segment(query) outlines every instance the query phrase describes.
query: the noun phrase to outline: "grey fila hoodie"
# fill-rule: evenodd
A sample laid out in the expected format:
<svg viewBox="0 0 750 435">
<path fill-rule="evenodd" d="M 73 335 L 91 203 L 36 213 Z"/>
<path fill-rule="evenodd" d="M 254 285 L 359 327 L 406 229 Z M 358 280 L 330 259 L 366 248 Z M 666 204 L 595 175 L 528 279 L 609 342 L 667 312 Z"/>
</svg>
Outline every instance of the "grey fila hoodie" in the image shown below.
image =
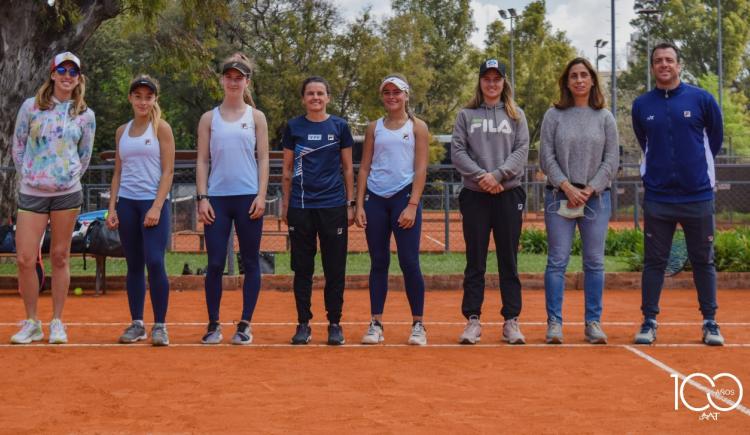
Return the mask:
<svg viewBox="0 0 750 435">
<path fill-rule="evenodd" d="M 464 187 L 479 192 L 484 191 L 479 185 L 477 180 L 486 173 L 491 173 L 502 186 L 506 191 L 520 185 L 526 163 L 528 159 L 529 137 L 527 122 L 523 111 L 516 106 L 519 116 L 517 121 L 509 117 L 505 110 L 504 104 L 501 102 L 494 106 L 488 106 L 483 103 L 476 109 L 465 108 L 460 111 L 454 125 L 451 147 L 451 161 L 462 176 Z"/>
</svg>

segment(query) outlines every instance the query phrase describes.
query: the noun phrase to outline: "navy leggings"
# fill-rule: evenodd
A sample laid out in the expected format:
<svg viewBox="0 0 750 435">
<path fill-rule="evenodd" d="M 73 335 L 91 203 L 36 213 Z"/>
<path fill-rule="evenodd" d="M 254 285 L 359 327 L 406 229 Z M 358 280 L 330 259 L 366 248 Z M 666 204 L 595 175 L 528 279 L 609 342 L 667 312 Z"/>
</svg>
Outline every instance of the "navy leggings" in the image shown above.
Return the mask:
<svg viewBox="0 0 750 435">
<path fill-rule="evenodd" d="M 215 219 L 212 224 L 204 226 L 208 263 L 205 281 L 205 294 L 209 318 L 211 322 L 219 322 L 219 312 L 222 294 L 222 277 L 225 266 L 228 243 L 232 222 L 238 238 L 241 256 L 244 269 L 243 292 L 243 305 L 241 320 L 251 321 L 259 294 L 261 282 L 259 256 L 260 244 L 263 226 L 263 218 L 249 219 L 249 208 L 257 195 L 236 195 L 234 196 L 215 196 L 210 198 L 210 202 L 215 214 Z"/>
<path fill-rule="evenodd" d="M 390 249 L 391 234 L 395 235 L 399 262 L 403 274 L 407 296 L 413 316 L 423 316 L 425 286 L 420 267 L 419 258 L 422 216 L 421 204 L 417 209 L 415 224 L 411 229 L 402 229 L 398 224 L 398 219 L 402 211 L 407 207 L 410 198 L 411 184 L 391 197 L 386 199 L 367 190 L 364 205 L 367 221 L 367 225 L 365 230 L 371 261 L 369 280 L 371 311 L 371 315 L 379 315 L 383 313 L 388 287 L 388 272 L 391 258 Z"/>
<path fill-rule="evenodd" d="M 146 214 L 153 204 L 154 200 L 133 200 L 120 197 L 117 202 L 116 209 L 119 220 L 119 233 L 127 264 L 126 286 L 130 311 L 132 320 L 143 320 L 146 288 L 144 266 L 148 271 L 148 276 L 151 302 L 156 323 L 164 323 L 168 306 L 169 292 L 169 283 L 166 272 L 164 259 L 170 233 L 170 225 L 171 217 L 169 200 L 164 202 L 158 225 L 147 228 L 143 225 Z"/>
</svg>

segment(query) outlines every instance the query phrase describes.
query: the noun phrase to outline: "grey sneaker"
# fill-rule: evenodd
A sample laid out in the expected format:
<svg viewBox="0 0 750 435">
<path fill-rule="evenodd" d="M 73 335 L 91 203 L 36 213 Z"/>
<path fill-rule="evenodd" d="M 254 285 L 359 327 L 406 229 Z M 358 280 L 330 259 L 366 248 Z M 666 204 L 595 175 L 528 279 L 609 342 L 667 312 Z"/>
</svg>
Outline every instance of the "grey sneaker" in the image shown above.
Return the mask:
<svg viewBox="0 0 750 435">
<path fill-rule="evenodd" d="M 123 344 L 127 344 L 134 343 L 141 340 L 145 340 L 147 336 L 146 330 L 143 324 L 140 322 L 133 321 L 125 330 L 119 338 L 119 342 Z"/>
<path fill-rule="evenodd" d="M 702 329 L 703 335 L 703 341 L 706 345 L 713 346 L 724 346 L 724 339 L 720 332 L 720 328 L 716 322 L 712 320 L 708 321 L 705 321 Z"/>
<path fill-rule="evenodd" d="M 21 330 L 11 337 L 11 344 L 28 344 L 34 341 L 41 341 L 44 337 L 44 336 L 40 320 L 25 319 L 21 324 Z"/>
<path fill-rule="evenodd" d="M 652 344 L 656 339 L 656 332 L 658 325 L 656 321 L 650 319 L 646 319 L 641 326 L 640 330 L 635 336 L 634 344 Z"/>
<path fill-rule="evenodd" d="M 382 325 L 378 320 L 372 319 L 369 325 L 368 329 L 366 333 L 361 340 L 362 344 L 378 344 L 384 341 L 383 329 Z"/>
<path fill-rule="evenodd" d="M 503 327 L 503 340 L 507 341 L 510 344 L 525 344 L 525 338 L 521 332 L 519 327 L 518 318 L 516 317 L 505 321 Z"/>
<path fill-rule="evenodd" d="M 253 339 L 252 330 L 249 322 L 245 321 L 241 321 L 237 323 L 237 329 L 234 335 L 231 340 L 232 344 L 239 345 L 246 345 L 251 344 Z"/>
<path fill-rule="evenodd" d="M 601 325 L 599 321 L 590 321 L 586 322 L 585 331 L 585 336 L 589 343 L 594 344 L 607 344 L 607 338 L 606 334 L 602 331 Z"/>
<path fill-rule="evenodd" d="M 556 321 L 548 321 L 547 330 L 545 340 L 547 344 L 562 344 L 563 341 L 562 324 Z"/>
<path fill-rule="evenodd" d="M 479 316 L 475 315 L 471 315 L 469 318 L 464 330 L 459 339 L 459 344 L 475 344 L 481 340 L 481 325 L 480 321 Z"/>
<path fill-rule="evenodd" d="M 219 344 L 223 341 L 223 336 L 221 332 L 221 326 L 219 322 L 209 322 L 206 334 L 202 337 L 201 342 L 204 344 Z"/>
<path fill-rule="evenodd" d="M 64 344 L 68 342 L 68 337 L 66 331 L 66 327 L 60 319 L 56 318 L 50 322 L 50 327 L 49 344 Z"/>
<path fill-rule="evenodd" d="M 153 346 L 169 346 L 169 338 L 166 326 L 164 323 L 155 323 L 152 329 L 151 334 L 151 340 Z"/>
<path fill-rule="evenodd" d="M 411 334 L 408 340 L 408 344 L 412 345 L 416 345 L 423 346 L 427 345 L 427 340 L 426 329 L 421 321 L 416 321 L 412 328 Z"/>
</svg>

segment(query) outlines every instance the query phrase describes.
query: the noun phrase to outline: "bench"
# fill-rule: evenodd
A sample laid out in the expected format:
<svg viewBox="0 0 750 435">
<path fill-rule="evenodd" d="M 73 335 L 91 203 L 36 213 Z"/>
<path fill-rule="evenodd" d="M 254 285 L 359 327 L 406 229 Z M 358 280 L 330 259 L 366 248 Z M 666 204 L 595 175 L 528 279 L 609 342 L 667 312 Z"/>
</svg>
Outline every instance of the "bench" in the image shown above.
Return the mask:
<svg viewBox="0 0 750 435">
<path fill-rule="evenodd" d="M 94 257 L 95 261 L 95 294 L 98 296 L 106 293 L 106 257 L 87 254 L 90 257 Z M 0 258 L 16 257 L 16 253 L 0 252 Z M 83 257 L 84 253 L 71 253 L 70 257 Z M 43 256 L 48 256 L 48 254 L 43 254 Z"/>
</svg>

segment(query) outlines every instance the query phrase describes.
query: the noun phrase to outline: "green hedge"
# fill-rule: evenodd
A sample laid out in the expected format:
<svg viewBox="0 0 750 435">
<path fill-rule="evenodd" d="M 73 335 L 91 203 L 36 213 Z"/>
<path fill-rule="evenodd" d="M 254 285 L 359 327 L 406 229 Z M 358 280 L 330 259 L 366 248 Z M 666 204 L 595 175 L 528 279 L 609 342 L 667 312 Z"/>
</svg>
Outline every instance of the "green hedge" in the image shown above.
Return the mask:
<svg viewBox="0 0 750 435">
<path fill-rule="evenodd" d="M 750 271 L 750 228 L 744 227 L 739 227 L 731 230 L 717 231 L 715 239 L 715 263 L 718 271 L 739 272 Z M 631 271 L 642 271 L 643 259 L 643 233 L 639 230 L 614 230 L 610 229 L 606 240 L 605 255 L 626 258 Z M 522 231 L 520 242 L 520 251 L 532 254 L 547 254 L 547 240 L 545 230 L 527 229 Z M 572 255 L 581 255 L 581 238 L 577 232 L 572 249 Z"/>
</svg>

